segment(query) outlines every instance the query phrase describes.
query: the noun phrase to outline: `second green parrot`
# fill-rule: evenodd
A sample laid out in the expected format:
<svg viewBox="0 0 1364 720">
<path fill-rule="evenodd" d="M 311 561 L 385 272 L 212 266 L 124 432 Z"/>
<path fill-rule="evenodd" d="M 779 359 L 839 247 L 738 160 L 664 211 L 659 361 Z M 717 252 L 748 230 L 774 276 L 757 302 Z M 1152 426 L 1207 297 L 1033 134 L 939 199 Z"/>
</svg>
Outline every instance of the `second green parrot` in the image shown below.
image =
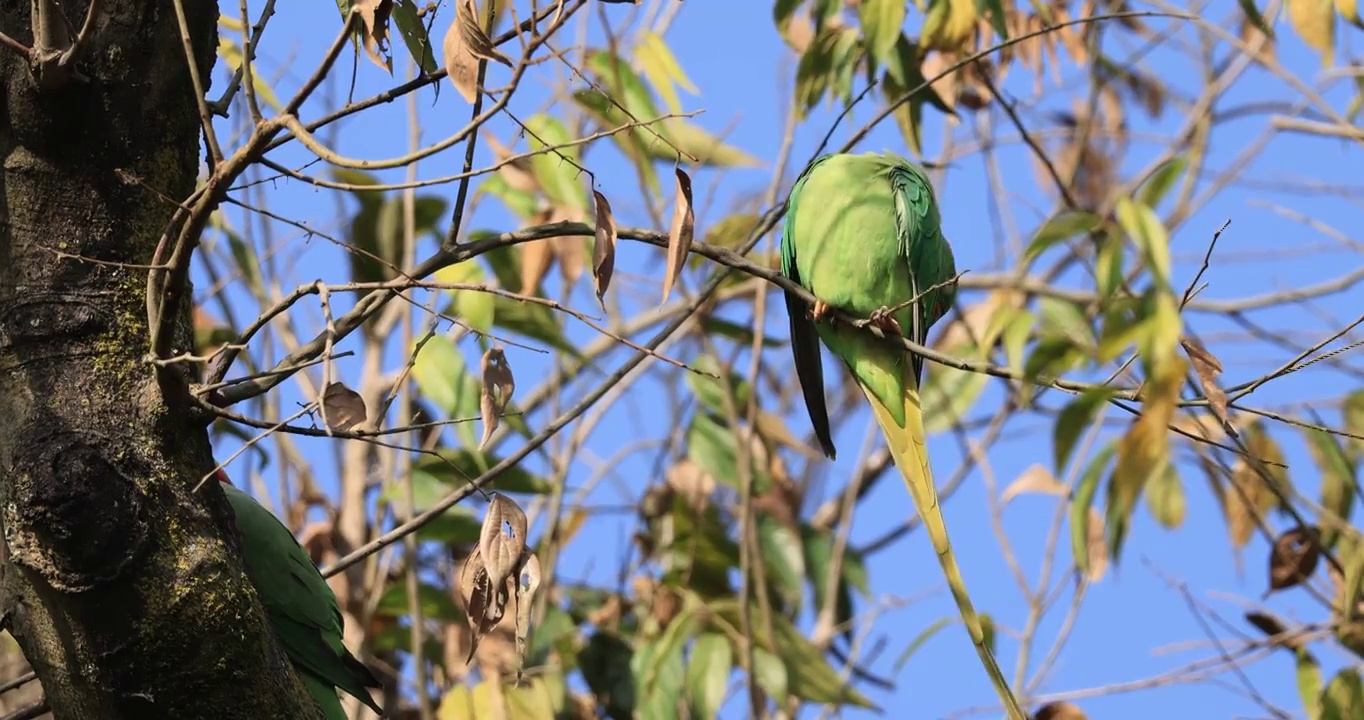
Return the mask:
<svg viewBox="0 0 1364 720">
<path fill-rule="evenodd" d="M 357 698 L 382 718 L 385 714 L 366 689 L 383 687 L 370 670 L 347 650 L 342 642 L 343 618 L 332 590 L 291 531 L 268 510 L 247 494 L 234 487 L 220 469 L 216 475 L 234 513 L 246 571 L 258 594 L 273 630 L 307 690 L 321 709 L 325 720 L 348 720 L 337 692 L 337 688 Z"/>
<path fill-rule="evenodd" d="M 801 172 L 791 192 L 781 242 L 782 274 L 818 298 L 812 307 L 794 292 L 785 294 L 796 371 L 818 441 L 828 458 L 836 457 L 824 396 L 820 341 L 845 364 L 867 398 L 927 530 L 972 641 L 1012 720 L 1027 720 L 989 648 L 954 557 L 939 504 L 929 462 L 919 394 L 923 360 L 848 324 L 821 322 L 831 306 L 924 346 L 929 328 L 950 310 L 956 295 L 954 255 L 941 230 L 939 211 L 930 182 L 922 168 L 893 154 L 825 154 Z"/>
</svg>

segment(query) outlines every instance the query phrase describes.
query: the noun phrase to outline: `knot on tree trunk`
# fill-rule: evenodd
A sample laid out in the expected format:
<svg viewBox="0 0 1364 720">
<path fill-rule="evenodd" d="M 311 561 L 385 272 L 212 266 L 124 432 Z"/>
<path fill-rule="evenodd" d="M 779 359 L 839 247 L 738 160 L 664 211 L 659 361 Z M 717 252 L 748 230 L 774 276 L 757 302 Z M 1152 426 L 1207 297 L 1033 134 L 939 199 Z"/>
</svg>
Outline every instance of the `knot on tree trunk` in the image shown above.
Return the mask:
<svg viewBox="0 0 1364 720">
<path fill-rule="evenodd" d="M 4 506 L 4 527 L 11 560 L 38 572 L 52 587 L 65 592 L 84 592 L 114 580 L 141 553 L 147 530 L 143 499 L 135 482 L 106 457 L 104 449 L 110 446 L 108 439 L 73 431 L 30 425 L 20 432 L 19 452 L 15 458 L 9 502 Z"/>
</svg>

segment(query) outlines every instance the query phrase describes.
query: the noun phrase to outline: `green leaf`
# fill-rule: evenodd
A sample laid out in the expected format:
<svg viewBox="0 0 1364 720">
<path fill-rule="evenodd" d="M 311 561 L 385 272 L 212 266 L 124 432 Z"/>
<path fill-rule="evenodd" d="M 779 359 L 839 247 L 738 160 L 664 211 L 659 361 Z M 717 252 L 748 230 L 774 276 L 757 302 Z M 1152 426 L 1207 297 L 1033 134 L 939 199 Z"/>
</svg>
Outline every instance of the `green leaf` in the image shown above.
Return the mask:
<svg viewBox="0 0 1364 720">
<path fill-rule="evenodd" d="M 223 222 L 217 227 L 227 239 L 231 254 L 241 273 L 243 280 L 253 292 L 260 293 L 264 290 L 262 277 L 259 262 L 253 247 Z"/>
<path fill-rule="evenodd" d="M 1055 475 L 1061 475 L 1067 466 L 1072 452 L 1080 436 L 1091 424 L 1098 411 L 1116 391 L 1107 387 L 1099 387 L 1085 392 L 1062 409 L 1057 418 L 1053 433 Z"/>
<path fill-rule="evenodd" d="M 1166 463 L 1163 471 L 1158 473 L 1144 486 L 1143 493 L 1147 506 L 1153 517 L 1162 525 L 1168 529 L 1178 528 L 1183 523 L 1186 513 L 1186 502 L 1183 484 L 1173 464 Z"/>
<path fill-rule="evenodd" d="M 759 686 L 769 697 L 784 698 L 788 696 L 789 680 L 787 669 L 781 658 L 762 648 L 753 647 L 754 661 L 754 675 Z"/>
<path fill-rule="evenodd" d="M 728 681 L 733 665 L 733 650 L 726 636 L 720 633 L 708 632 L 698 635 L 692 647 L 686 673 L 686 686 L 690 702 L 692 717 L 700 720 L 718 717 L 719 710 L 725 698 Z"/>
<path fill-rule="evenodd" d="M 897 658 L 893 665 L 893 669 L 898 672 L 908 661 L 915 652 L 942 629 L 959 621 L 959 617 L 949 616 L 941 618 L 921 631 Z"/>
<path fill-rule="evenodd" d="M 1004 10 L 1002 0 L 975 0 L 977 15 L 983 17 L 988 13 L 990 23 L 1001 42 L 1009 40 L 1007 24 L 1007 17 Z"/>
<path fill-rule="evenodd" d="M 436 458 L 429 455 L 423 455 L 413 463 L 414 470 L 426 472 L 448 483 L 460 485 L 478 477 L 502 460 L 496 456 L 475 450 L 442 448 L 435 451 L 440 457 Z M 554 487 L 549 481 L 529 471 L 519 464 L 502 471 L 486 489 L 506 493 L 537 494 L 549 494 Z"/>
<path fill-rule="evenodd" d="M 426 583 L 418 583 L 418 601 L 423 617 L 428 620 L 435 619 L 461 623 L 465 621 L 465 614 L 455 603 L 449 592 Z M 409 601 L 405 579 L 400 579 L 389 584 L 385 589 L 379 600 L 375 611 L 377 615 L 400 618 L 409 616 Z"/>
<path fill-rule="evenodd" d="M 599 630 L 591 636 L 578 655 L 578 667 L 589 690 L 596 695 L 608 716 L 614 720 L 632 720 L 636 702 L 634 676 L 631 670 L 631 662 L 634 651 L 628 642 L 611 631 Z"/>
<path fill-rule="evenodd" d="M 687 373 L 684 380 L 704 409 L 721 416 L 726 413 L 726 391 L 731 394 L 736 412 L 741 416 L 750 399 L 752 388 L 738 373 L 730 370 L 727 374 L 721 367 L 718 361 L 714 356 L 708 354 L 699 356 L 692 363 L 692 367 L 702 372 L 722 376 L 728 375 L 729 381 L 727 390 L 722 379 L 696 373 Z"/>
<path fill-rule="evenodd" d="M 1120 198 L 1116 207 L 1117 221 L 1124 231 L 1139 247 L 1156 282 L 1159 287 L 1168 287 L 1170 280 L 1170 261 L 1168 232 L 1159 218 L 1148 205 L 1125 198 Z"/>
<path fill-rule="evenodd" d="M 611 138 L 616 145 L 633 163 L 651 192 L 659 193 L 659 185 L 650 154 L 646 147 L 645 138 L 656 140 L 652 134 L 659 131 L 658 127 L 652 128 L 653 132 L 639 127 L 632 127 L 624 131 L 612 133 Z M 606 131 L 626 126 L 632 122 L 621 109 L 617 107 L 601 92 L 595 89 L 586 89 L 573 92 L 573 100 Z"/>
<path fill-rule="evenodd" d="M 1096 215 L 1086 212 L 1063 212 L 1049 220 L 1037 231 L 1024 252 L 1024 259 L 1030 261 L 1052 246 L 1082 233 L 1088 233 L 1101 225 L 1102 221 Z"/>
<path fill-rule="evenodd" d="M 926 434 L 934 434 L 956 426 L 963 421 L 966 413 L 975 403 L 989 380 L 985 374 L 939 365 L 927 372 L 921 392 L 922 412 Z M 984 355 L 974 342 L 968 341 L 948 351 L 954 356 L 980 361 L 984 359 Z"/>
<path fill-rule="evenodd" d="M 858 8 L 861 25 L 872 58 L 884 64 L 889 63 L 897 41 L 902 35 L 901 31 L 906 15 L 906 4 L 904 0 L 862 0 Z"/>
<path fill-rule="evenodd" d="M 425 342 L 416 356 L 412 370 L 412 376 L 423 396 L 450 419 L 466 419 L 479 417 L 480 382 L 469 373 L 463 356 L 449 338 L 443 335 L 435 335 Z M 466 422 L 455 424 L 455 431 L 467 444 L 474 445 L 475 431 L 473 423 Z"/>
<path fill-rule="evenodd" d="M 1342 408 L 1344 429 L 1353 436 L 1364 436 L 1364 390 L 1358 390 L 1346 396 Z M 1353 461 L 1357 464 L 1364 460 L 1364 441 L 1355 437 L 1345 439 L 1345 446 Z"/>
<path fill-rule="evenodd" d="M 811 703 L 844 705 L 848 704 L 874 709 L 879 709 L 858 691 L 844 683 L 836 671 L 823 657 L 819 650 L 800 634 L 785 616 L 773 614 L 770 620 L 775 634 L 775 645 L 764 628 L 755 628 L 755 641 L 765 649 L 770 648 L 785 664 L 790 694 Z M 734 628 L 739 628 L 739 608 L 736 600 L 724 599 L 710 602 L 711 610 Z"/>
<path fill-rule="evenodd" d="M 417 14 L 417 6 L 415 2 L 404 2 L 392 4 L 391 17 L 398 29 L 400 34 L 414 61 L 423 73 L 435 72 L 437 67 L 427 29 Z M 436 82 L 437 93 L 440 84 Z"/>
<path fill-rule="evenodd" d="M 627 63 L 621 60 L 608 51 L 592 49 L 587 52 L 587 67 L 594 75 L 599 83 L 610 93 L 610 97 L 616 99 L 635 120 L 641 122 L 648 121 L 660 116 L 649 90 Z"/>
<path fill-rule="evenodd" d="M 687 437 L 688 456 L 718 481 L 735 489 L 741 488 L 737 464 L 737 440 L 734 432 L 729 429 L 722 418 L 702 412 L 694 413 Z M 749 459 L 752 469 L 755 494 L 763 492 L 770 486 L 770 481 L 766 474 L 760 470 L 754 461 L 753 454 L 749 452 Z"/>
<path fill-rule="evenodd" d="M 418 540 L 448 543 L 477 542 L 482 521 L 466 508 L 456 505 L 427 523 L 417 531 Z M 420 513 L 426 511 L 459 487 L 421 469 L 414 468 L 411 473 L 414 512 Z M 405 522 L 411 518 L 406 512 L 406 488 L 403 482 L 395 481 L 386 484 L 380 496 L 380 500 L 389 504 L 396 518 Z"/>
<path fill-rule="evenodd" d="M 765 570 L 771 579 L 787 610 L 799 613 L 803 594 L 804 577 L 806 570 L 801 542 L 794 532 L 772 516 L 764 514 L 759 517 L 757 524 L 758 536 Z"/>
<path fill-rule="evenodd" d="M 1321 473 L 1321 505 L 1331 516 L 1323 518 L 1319 524 L 1322 529 L 1322 546 L 1329 549 L 1334 546 L 1339 536 L 1341 525 L 1348 525 L 1355 497 L 1357 469 L 1355 464 L 1332 434 L 1313 428 L 1304 428 L 1308 449 Z"/>
<path fill-rule="evenodd" d="M 1326 687 L 1321 697 L 1320 720 L 1352 720 L 1358 717 L 1359 708 L 1364 708 L 1364 686 L 1359 673 L 1356 669 L 1348 667 L 1340 670 Z"/>
<path fill-rule="evenodd" d="M 498 199 L 506 206 L 508 210 L 521 219 L 529 218 L 536 213 L 539 207 L 539 201 L 532 192 L 511 187 L 502 175 L 494 173 L 483 177 L 479 186 L 480 190 Z M 505 250 L 513 250 L 510 246 Z"/>
<path fill-rule="evenodd" d="M 476 290 L 445 290 L 453 299 L 450 314 L 464 322 L 472 329 L 482 334 L 486 334 L 491 330 L 495 317 L 494 295 Z M 442 268 L 433 274 L 435 282 L 455 284 L 482 285 L 487 284 L 487 277 L 482 267 L 475 261 L 468 260 Z"/>
<path fill-rule="evenodd" d="M 1082 576 L 1090 574 L 1089 531 L 1090 510 L 1100 482 L 1109 463 L 1116 451 L 1116 441 L 1111 441 L 1092 458 L 1076 486 L 1070 511 L 1070 521 L 1073 559 Z"/>
<path fill-rule="evenodd" d="M 801 534 L 804 562 L 809 580 L 813 590 L 814 606 L 818 612 L 828 605 L 828 589 L 826 584 L 833 550 L 833 535 L 828 532 L 819 532 L 807 524 L 801 524 Z M 853 637 L 853 627 L 851 623 L 853 612 L 851 588 L 857 588 L 865 597 L 869 595 L 864 560 L 853 548 L 845 547 L 842 562 L 841 575 L 838 579 L 834 609 L 834 624 L 843 628 L 841 636 L 850 641 Z"/>
<path fill-rule="evenodd" d="M 912 98 L 903 104 L 899 105 L 891 112 L 909 149 L 917 156 L 922 157 L 922 110 L 924 101 L 917 98 Z M 887 103 L 895 103 L 908 90 L 888 73 L 883 78 L 881 85 L 883 97 Z"/>
<path fill-rule="evenodd" d="M 1315 659 L 1305 647 L 1301 647 L 1296 650 L 1296 683 L 1307 720 L 1316 720 L 1320 717 L 1321 709 L 1322 680 L 1320 667 Z"/>
<path fill-rule="evenodd" d="M 1041 297 L 1038 302 L 1040 317 L 1038 337 L 1044 339 L 1056 338 L 1069 340 L 1073 347 L 1091 352 L 1097 348 L 1092 325 L 1078 303 L 1053 297 Z"/>
<path fill-rule="evenodd" d="M 495 295 L 492 300 L 494 325 L 541 342 L 581 360 L 581 353 L 567 338 L 560 323 L 559 316 L 548 306 Z"/>
<path fill-rule="evenodd" d="M 1156 208 L 1182 174 L 1187 166 L 1187 156 L 1180 155 L 1164 162 L 1154 171 L 1142 186 L 1137 195 L 1138 202 L 1150 208 Z"/>
<path fill-rule="evenodd" d="M 742 345 L 751 346 L 755 338 L 753 327 L 738 324 L 712 315 L 701 321 L 701 329 L 709 335 L 728 338 Z M 776 347 L 786 344 L 782 339 L 765 334 L 762 341 L 763 347 Z"/>
<path fill-rule="evenodd" d="M 530 158 L 532 172 L 545 195 L 558 206 L 587 210 L 587 191 L 580 175 L 579 146 L 562 147 L 549 151 L 545 148 L 564 145 L 572 140 L 567 128 L 555 117 L 545 114 L 537 114 L 526 121 L 528 143 L 534 155 Z"/>
<path fill-rule="evenodd" d="M 698 629 L 699 621 L 694 607 L 688 607 L 679 613 L 656 640 L 643 644 L 632 660 L 637 692 L 645 697 L 661 692 L 674 699 L 682 688 L 683 680 L 682 662 L 683 658 L 682 652 L 686 644 Z"/>
<path fill-rule="evenodd" d="M 664 575 L 664 581 L 678 588 L 685 588 L 704 598 L 732 596 L 733 592 L 729 579 L 730 570 L 738 567 L 740 560 L 739 546 L 726 534 L 726 525 L 715 506 L 710 504 L 698 514 L 684 502 L 674 502 L 669 517 L 672 524 L 672 542 L 667 548 L 669 564 Z"/>
<path fill-rule="evenodd" d="M 803 119 L 823 98 L 832 84 L 834 68 L 834 50 L 841 34 L 855 32 L 846 28 L 840 28 L 820 32 L 802 55 L 797 67 L 794 99 L 797 103 L 798 119 Z"/>
</svg>

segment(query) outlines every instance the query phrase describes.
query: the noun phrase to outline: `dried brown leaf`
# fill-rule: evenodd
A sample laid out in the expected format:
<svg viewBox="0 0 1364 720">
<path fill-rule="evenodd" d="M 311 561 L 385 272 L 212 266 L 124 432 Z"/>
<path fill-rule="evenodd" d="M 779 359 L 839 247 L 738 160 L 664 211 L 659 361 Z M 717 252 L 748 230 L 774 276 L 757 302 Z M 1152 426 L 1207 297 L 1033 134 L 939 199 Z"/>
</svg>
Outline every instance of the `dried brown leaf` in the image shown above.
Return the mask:
<svg viewBox="0 0 1364 720">
<path fill-rule="evenodd" d="M 456 19 L 455 24 L 458 28 L 464 44 L 475 57 L 500 63 L 510 68 L 515 66 L 509 58 L 496 49 L 491 40 L 484 31 L 478 17 L 472 0 L 458 0 L 456 4 Z"/>
<path fill-rule="evenodd" d="M 1254 611 L 1245 614 L 1246 621 L 1264 633 L 1268 638 L 1272 638 L 1271 642 L 1274 646 L 1295 650 L 1304 647 L 1303 639 L 1300 633 L 1289 634 L 1288 629 L 1280 619 L 1270 613 Z"/>
<path fill-rule="evenodd" d="M 356 0 L 353 9 L 359 14 L 363 27 L 361 28 L 362 42 L 367 55 L 371 60 L 391 74 L 392 70 L 392 61 L 388 46 L 388 32 L 389 20 L 393 5 L 393 0 Z"/>
<path fill-rule="evenodd" d="M 716 479 L 689 458 L 684 458 L 667 471 L 665 481 L 670 488 L 685 500 L 693 510 L 700 512 L 705 506 L 709 498 L 716 488 Z"/>
<path fill-rule="evenodd" d="M 367 417 L 366 406 L 361 396 L 338 381 L 328 385 L 323 394 L 322 403 L 324 420 L 328 428 L 334 431 L 345 431 L 365 421 Z"/>
<path fill-rule="evenodd" d="M 593 189 L 595 216 L 595 239 L 593 251 L 593 275 L 597 296 L 604 307 L 604 295 L 608 289 L 614 269 L 615 249 L 617 238 L 617 229 L 610 205 L 604 195 Z"/>
<path fill-rule="evenodd" d="M 1090 507 L 1088 513 L 1087 533 L 1086 544 L 1088 552 L 1088 561 L 1089 571 L 1086 579 L 1092 584 L 1100 581 L 1106 572 L 1108 557 L 1105 535 L 1105 522 L 1102 514 L 1097 507 Z"/>
<path fill-rule="evenodd" d="M 1258 50 L 1252 54 L 1258 62 L 1271 66 L 1276 62 L 1277 56 L 1274 41 L 1263 33 L 1256 24 L 1243 16 L 1241 23 L 1239 36 L 1243 43 L 1251 48 L 1256 48 L 1258 43 Z M 1264 38 L 1261 45 L 1260 38 Z"/>
<path fill-rule="evenodd" d="M 667 264 L 663 286 L 662 303 L 666 303 L 670 293 L 686 261 L 692 244 L 694 232 L 694 214 L 692 204 L 692 183 L 688 174 L 679 167 L 675 167 L 677 191 L 673 216 L 669 236 Z"/>
<path fill-rule="evenodd" d="M 1074 704 L 1062 701 L 1049 703 L 1038 709 L 1034 715 L 1034 720 L 1088 720 L 1088 716 Z"/>
<path fill-rule="evenodd" d="M 495 586 L 501 587 L 516 568 L 526 545 L 527 517 L 517 503 L 502 493 L 494 493 L 486 510 L 479 541 L 479 549 L 490 583 Z"/>
<path fill-rule="evenodd" d="M 584 247 L 581 236 L 560 236 L 551 240 L 554 253 L 557 260 L 561 275 L 566 285 L 570 286 L 576 283 L 581 277 L 585 269 L 585 256 Z"/>
<path fill-rule="evenodd" d="M 956 107 L 958 98 L 959 72 L 952 72 L 931 83 L 930 87 L 944 102 L 949 107 Z M 932 78 L 936 76 L 949 66 L 957 61 L 956 53 L 947 53 L 940 51 L 934 51 L 927 54 L 921 65 L 921 72 L 925 78 Z"/>
<path fill-rule="evenodd" d="M 1033 493 L 1057 496 L 1061 496 L 1067 493 L 1066 486 L 1048 470 L 1040 464 L 1033 464 L 1023 471 L 1003 492 L 1000 498 L 1001 505 L 1006 505 L 1017 496 L 1028 493 Z"/>
<path fill-rule="evenodd" d="M 443 58 L 449 80 L 466 102 L 474 103 L 477 91 L 477 60 L 465 41 L 460 26 L 458 16 L 451 24 L 446 33 L 443 42 Z"/>
<path fill-rule="evenodd" d="M 548 272 L 554 257 L 554 246 L 552 238 L 533 241 L 521 245 L 520 260 L 521 294 L 532 296 L 536 294 L 542 281 Z"/>
<path fill-rule="evenodd" d="M 486 446 L 499 424 L 499 418 L 504 413 L 515 387 L 515 381 L 503 349 L 499 346 L 494 346 L 485 352 L 482 358 L 482 378 L 480 400 L 480 414 L 485 429 L 479 447 L 480 451 Z"/>
<path fill-rule="evenodd" d="M 1282 533 L 1275 541 L 1269 558 L 1269 590 L 1264 594 L 1267 596 L 1274 591 L 1290 588 L 1305 582 L 1315 570 L 1320 557 L 1320 531 L 1314 527 L 1298 527 Z"/>
<path fill-rule="evenodd" d="M 1227 419 L 1227 396 L 1217 383 L 1217 379 L 1223 370 L 1220 361 L 1213 355 L 1197 340 L 1188 336 L 1184 336 L 1179 340 L 1200 381 L 1200 385 L 1210 404 L 1220 419 Z"/>
<path fill-rule="evenodd" d="M 480 548 L 475 548 L 473 553 L 467 557 L 461 567 L 458 580 L 458 592 L 466 613 L 471 635 L 469 651 L 465 661 L 467 665 L 473 658 L 481 638 L 496 628 L 504 616 L 506 604 L 509 599 L 505 581 L 495 585 L 491 582 Z"/>
<path fill-rule="evenodd" d="M 541 569 L 537 556 L 528 549 L 523 552 L 518 564 L 515 594 L 516 611 L 515 626 L 516 660 L 516 683 L 520 684 L 526 655 L 533 603 L 533 597 L 541 582 Z"/>
</svg>

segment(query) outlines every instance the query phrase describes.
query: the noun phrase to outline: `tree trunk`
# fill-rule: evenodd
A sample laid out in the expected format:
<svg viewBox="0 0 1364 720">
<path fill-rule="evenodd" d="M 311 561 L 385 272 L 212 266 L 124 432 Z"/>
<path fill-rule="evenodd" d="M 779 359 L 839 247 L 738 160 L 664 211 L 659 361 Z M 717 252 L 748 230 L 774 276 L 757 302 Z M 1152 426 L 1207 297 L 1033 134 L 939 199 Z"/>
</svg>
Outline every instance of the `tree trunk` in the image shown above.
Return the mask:
<svg viewBox="0 0 1364 720">
<path fill-rule="evenodd" d="M 23 58 L 0 44 L 0 416 L 0 504 L 7 558 L 0 584 L 5 621 L 35 669 L 56 717 L 83 720 L 117 718 L 311 718 L 319 715 L 269 629 L 241 566 L 228 506 L 215 482 L 194 495 L 190 490 L 212 467 L 205 420 L 191 413 L 183 374 L 171 369 L 160 374 L 145 360 L 149 346 L 146 292 L 149 262 L 178 202 L 193 190 L 198 166 L 200 126 L 175 8 L 170 0 L 104 0 L 79 71 L 85 77 L 41 91 Z M 199 67 L 206 76 L 214 61 L 216 2 L 183 1 Z M 0 32 L 32 46 L 28 0 L 0 0 Z M 189 300 L 186 292 L 177 308 L 177 352 L 189 349 Z M 65 0 L 63 10 L 78 29 L 89 0 Z"/>
</svg>

